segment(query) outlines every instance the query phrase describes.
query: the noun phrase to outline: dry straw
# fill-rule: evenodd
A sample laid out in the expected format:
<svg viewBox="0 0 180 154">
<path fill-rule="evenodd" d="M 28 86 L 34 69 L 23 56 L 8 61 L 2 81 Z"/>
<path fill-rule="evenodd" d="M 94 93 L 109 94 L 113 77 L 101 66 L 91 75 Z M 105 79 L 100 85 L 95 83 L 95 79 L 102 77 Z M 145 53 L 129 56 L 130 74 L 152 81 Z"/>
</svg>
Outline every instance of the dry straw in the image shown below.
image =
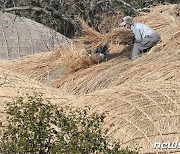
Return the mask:
<svg viewBox="0 0 180 154">
<path fill-rule="evenodd" d="M 153 149 L 154 144 L 157 142 L 179 142 L 180 126 L 180 108 L 179 104 L 180 96 L 180 58 L 180 37 L 179 16 L 174 14 L 176 5 L 165 5 L 154 8 L 154 9 L 151 13 L 135 18 L 136 21 L 144 22 L 154 28 L 160 33 L 162 40 L 152 49 L 148 55 L 144 55 L 139 59 L 133 62 L 125 58 L 118 58 L 105 63 L 103 63 L 67 76 L 65 75 L 56 80 L 52 85 L 62 90 L 79 95 L 84 96 L 70 102 L 74 106 L 82 107 L 88 105 L 92 106 L 93 110 L 101 113 L 106 111 L 109 113 L 106 120 L 104 127 L 110 129 L 109 135 L 122 140 L 123 146 L 133 147 L 131 148 L 137 147 L 140 153 L 179 153 L 180 149 Z"/>
<path fill-rule="evenodd" d="M 65 96 L 61 99 L 68 99 L 62 103 L 82 107 L 90 104 L 93 108 L 92 112 L 96 111 L 101 113 L 107 111 L 108 115 L 106 119 L 104 127 L 110 130 L 109 135 L 122 140 L 122 146 L 137 147 L 140 153 L 179 153 L 180 149 L 162 149 L 158 151 L 152 148 L 155 142 L 179 142 L 180 130 L 180 107 L 179 103 L 180 97 L 180 64 L 180 43 L 180 39 L 179 16 L 174 13 L 177 5 L 157 6 L 151 13 L 146 15 L 137 17 L 135 20 L 143 22 L 156 29 L 161 35 L 162 41 L 154 47 L 148 55 L 144 55 L 139 59 L 133 62 L 126 58 L 120 57 L 110 61 L 93 66 L 87 69 L 83 69 L 74 73 L 66 74 L 54 81 L 51 85 L 60 89 L 56 90 L 48 87 L 41 86 L 20 76 L 5 73 L 12 78 L 7 78 L 10 83 L 6 86 L 0 86 L 1 98 L 14 97 L 15 91 L 18 95 L 18 88 L 21 94 L 24 92 L 35 90 L 44 92 L 49 98 L 55 95 L 55 99 L 51 101 L 57 103 L 61 97 L 57 94 L 61 91 L 67 92 L 69 95 L 73 93 L 81 97 L 73 97 Z M 49 76 L 53 75 L 54 68 L 61 69 L 62 63 L 70 64 L 74 64 L 80 68 L 78 63 L 85 65 L 81 61 L 77 62 L 78 57 L 86 57 L 87 55 L 85 47 L 81 46 L 59 49 L 55 52 L 33 56 L 19 61 L 12 62 L 9 66 L 4 65 L 6 69 L 10 68 L 16 72 L 16 70 L 20 73 L 27 71 L 35 74 L 40 75 L 44 73 L 48 67 Z M 99 45 L 105 35 L 92 32 L 97 38 L 93 45 Z M 71 52 L 77 53 L 75 60 Z M 4 78 L 0 75 L 2 82 L 4 82 Z"/>
<path fill-rule="evenodd" d="M 63 74 L 76 71 L 83 68 L 87 68 L 102 61 L 101 57 L 95 53 L 91 55 L 88 54 L 88 50 L 95 49 L 99 46 L 107 45 L 109 49 L 109 52 L 120 52 L 124 50 L 128 45 L 125 43 L 132 43 L 133 37 L 131 32 L 120 28 L 115 29 L 108 33 L 103 35 L 87 25 L 88 24 L 81 20 L 82 25 L 84 33 L 84 36 L 78 39 L 74 40 L 76 42 L 72 45 L 64 45 L 59 47 L 53 51 L 49 53 L 42 53 L 31 56 L 18 60 L 11 62 L 7 65 L 3 66 L 14 71 L 28 76 L 31 78 L 35 79 L 44 83 L 49 83 L 57 78 Z"/>
<path fill-rule="evenodd" d="M 76 71 L 83 68 L 86 68 L 94 64 L 95 64 L 99 63 L 100 59 L 97 59 L 100 57 L 89 56 L 84 46 L 82 45 L 70 45 L 68 46 L 62 46 L 51 52 L 46 53 L 42 53 L 31 56 L 26 57 L 19 60 L 12 61 L 8 63 L 3 62 L 1 67 L 2 67 L 27 76 L 36 80 L 47 84 L 53 80 L 57 79 L 59 77 L 63 74 L 64 74 Z"/>
<path fill-rule="evenodd" d="M 135 20 L 145 23 L 149 25 L 157 30 L 161 36 L 161 41 L 154 47 L 151 50 L 147 55 L 143 55 L 141 58 L 136 61 L 131 61 L 126 57 L 120 57 L 116 59 L 110 61 L 106 63 L 102 63 L 98 65 L 82 71 L 71 74 L 62 76 L 57 80 L 53 81 L 52 84 L 55 87 L 59 87 L 68 92 L 79 94 L 89 93 L 101 89 L 109 88 L 115 86 L 127 82 L 155 81 L 163 81 L 167 80 L 171 82 L 179 82 L 180 77 L 178 72 L 179 68 L 180 46 L 180 36 L 179 17 L 173 13 L 177 5 L 164 5 L 156 7 L 151 13 L 142 16 L 136 17 Z M 159 27 L 158 25 L 164 25 Z"/>
<path fill-rule="evenodd" d="M 81 20 L 80 20 L 82 27 L 84 35 L 84 36 L 81 37 L 77 39 L 75 39 L 76 42 L 80 42 L 85 44 L 87 49 L 96 48 L 99 46 L 102 46 L 107 45 L 110 53 L 114 51 L 111 51 L 112 46 L 116 46 L 116 52 L 121 52 L 122 49 L 121 46 L 122 45 L 126 46 L 134 44 L 133 43 L 134 37 L 131 31 L 127 30 L 124 29 L 119 27 L 117 28 L 112 29 L 111 31 L 105 34 L 101 34 L 100 32 L 95 31 L 92 27 L 88 26 L 88 25 L 85 21 Z M 119 49 L 118 47 L 119 45 Z"/>
</svg>

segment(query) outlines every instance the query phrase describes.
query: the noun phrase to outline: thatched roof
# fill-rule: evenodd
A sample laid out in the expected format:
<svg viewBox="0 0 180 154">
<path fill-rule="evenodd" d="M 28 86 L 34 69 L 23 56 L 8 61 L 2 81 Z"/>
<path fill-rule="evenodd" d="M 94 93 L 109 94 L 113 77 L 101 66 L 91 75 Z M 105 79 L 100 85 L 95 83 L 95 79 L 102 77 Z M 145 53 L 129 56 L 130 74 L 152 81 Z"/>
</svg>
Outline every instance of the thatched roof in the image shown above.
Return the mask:
<svg viewBox="0 0 180 154">
<path fill-rule="evenodd" d="M 102 63 L 85 70 L 82 70 L 70 75 L 65 75 L 60 77 L 59 80 L 52 82 L 53 86 L 67 91 L 68 92 L 77 94 L 88 93 L 98 90 L 108 88 L 119 85 L 125 82 L 127 83 L 131 82 L 152 81 L 158 80 L 162 81 L 167 80 L 173 81 L 180 82 L 180 72 L 179 74 L 180 66 L 180 58 L 180 26 L 179 28 L 180 21 L 180 17 L 173 14 L 174 9 L 174 5 L 169 5 L 167 6 L 159 6 L 155 8 L 152 12 L 146 15 L 140 16 L 135 20 L 141 21 L 149 25 L 158 31 L 161 36 L 161 41 L 154 47 L 151 50 L 148 54 L 143 56 L 135 61 L 131 62 L 126 55 L 122 55 L 118 58 L 112 60 L 106 63 Z M 159 14 L 159 16 L 156 15 Z"/>
<path fill-rule="evenodd" d="M 107 45 L 110 54 L 116 54 L 116 52 L 121 55 L 123 51 L 128 48 L 129 44 L 132 44 L 134 37 L 131 32 L 122 28 L 116 28 L 112 30 L 106 34 L 102 34 L 96 31 L 90 27 L 82 20 L 82 26 L 85 34 L 83 37 L 73 40 L 73 45 L 69 45 L 57 48 L 51 52 L 45 53 L 36 54 L 19 59 L 15 61 L 10 62 L 4 66 L 6 69 L 14 71 L 30 77 L 37 80 L 42 82 L 48 84 L 57 79 L 64 74 L 72 73 L 78 70 L 90 67 L 95 64 L 102 62 L 102 60 L 98 53 L 87 54 L 89 50 L 95 51 L 98 47 L 102 47 L 105 45 Z M 84 43 L 89 41 L 89 44 Z"/>
<path fill-rule="evenodd" d="M 124 147 L 137 148 L 140 153 L 146 154 L 162 152 L 163 153 L 180 152 L 180 149 L 153 149 L 155 142 L 179 142 L 180 124 L 180 110 L 179 106 L 180 96 L 179 92 L 180 90 L 180 83 L 160 82 L 154 82 L 132 83 L 121 85 L 107 89 L 96 91 L 85 96 L 71 101 L 70 104 L 74 106 L 82 108 L 84 106 L 91 106 L 92 110 L 92 114 L 94 112 L 102 113 L 107 112 L 107 117 L 104 124 L 104 128 L 109 130 L 108 135 L 122 141 L 122 146 Z"/>
<path fill-rule="evenodd" d="M 5 59 L 16 59 L 24 56 L 42 52 L 50 51 L 59 45 L 61 45 L 66 44 L 71 42 L 71 40 L 67 38 L 63 35 L 52 30 L 46 27 L 41 24 L 31 20 L 11 14 L 7 13 L 2 13 L 1 11 L 0 16 L 0 58 Z"/>
<path fill-rule="evenodd" d="M 73 72 L 80 69 L 89 67 L 90 66 L 94 64 L 98 63 L 98 59 L 88 55 L 86 50 L 85 47 L 76 45 L 71 45 L 73 46 L 67 45 L 69 46 L 62 46 L 51 52 L 42 53 L 36 54 L 22 58 L 17 60 L 9 61 L 8 63 L 5 61 L 0 61 L 1 65 L 1 67 L 12 71 L 17 73 L 17 72 L 23 75 L 25 75 L 36 80 L 37 81 L 41 81 L 42 83 L 49 84 L 50 82 L 60 78 L 58 77 L 69 72 Z"/>
<path fill-rule="evenodd" d="M 59 91 L 59 90 L 48 87 L 41 84 L 24 76 L 16 74 L 0 68 L 0 122 L 5 121 L 5 117 L 6 115 L 4 112 L 6 101 L 13 101 L 15 98 L 20 97 L 26 97 L 27 93 L 28 95 L 32 95 L 35 93 L 42 93 L 44 97 L 48 99 L 54 103 L 63 104 L 68 101 L 74 99 L 74 96 L 67 94 L 67 95 L 64 93 Z"/>
<path fill-rule="evenodd" d="M 108 113 L 104 126 L 110 130 L 109 135 L 122 140 L 122 146 L 137 147 L 140 153 L 156 153 L 160 152 L 165 153 L 179 153 L 180 149 L 154 149 L 153 147 L 155 142 L 179 142 L 180 126 L 180 52 L 180 26 L 179 28 L 180 17 L 175 13 L 177 5 L 157 6 L 152 12 L 142 16 L 139 16 L 136 20 L 146 23 L 155 29 L 160 33 L 162 39 L 149 53 L 134 61 L 129 60 L 126 55 L 121 55 L 109 61 L 95 65 L 87 69 L 84 69 L 58 77 L 55 81 L 51 80 L 51 85 L 58 88 L 58 91 L 48 87 L 40 88 L 39 90 L 44 92 L 49 91 L 49 94 L 59 95 L 61 91 L 65 92 L 69 95 L 65 104 L 70 104 L 73 106 L 81 107 L 89 105 L 92 106 L 92 112 L 96 111 L 101 113 L 107 111 Z M 5 69 L 10 69 L 15 72 L 21 73 L 28 76 L 39 80 L 39 76 L 43 78 L 48 76 L 51 77 L 54 68 L 60 68 L 62 60 L 63 52 L 54 52 L 55 53 L 43 54 L 38 57 L 30 58 L 26 58 L 21 61 L 16 61 L 6 65 L 4 61 L 1 62 Z M 20 94 L 28 92 L 28 87 L 37 87 L 38 85 L 19 76 L 14 79 L 13 85 L 10 87 L 0 86 L 1 95 L 7 97 L 14 97 L 13 94 L 17 93 L 17 89 L 21 89 Z M 4 82 L 5 77 L 1 77 L 2 71 L 0 74 L 1 83 Z M 73 64 L 76 61 L 69 56 L 67 56 Z M 51 101 L 57 103 L 55 98 Z M 61 53 L 59 59 L 57 55 Z M 47 66 L 48 73 L 45 72 Z M 72 96 L 73 93 L 78 95 Z M 24 89 L 20 87 L 25 87 Z M 12 92 L 10 91 L 12 87 Z"/>
</svg>

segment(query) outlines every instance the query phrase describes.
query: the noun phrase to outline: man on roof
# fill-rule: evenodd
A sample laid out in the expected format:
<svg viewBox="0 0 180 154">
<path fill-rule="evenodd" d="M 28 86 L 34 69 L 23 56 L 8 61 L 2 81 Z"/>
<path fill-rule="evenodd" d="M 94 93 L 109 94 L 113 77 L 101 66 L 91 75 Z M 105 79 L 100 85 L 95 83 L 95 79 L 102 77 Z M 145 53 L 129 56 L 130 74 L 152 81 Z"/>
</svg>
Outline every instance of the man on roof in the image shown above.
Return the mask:
<svg viewBox="0 0 180 154">
<path fill-rule="evenodd" d="M 149 49 L 153 47 L 160 39 L 160 35 L 154 30 L 147 25 L 137 22 L 133 21 L 133 19 L 129 16 L 127 16 L 123 18 L 123 22 L 120 25 L 120 26 L 130 30 L 132 31 L 135 37 L 135 42 L 131 53 L 130 56 L 131 59 L 134 60 L 140 57 L 141 53 L 149 51 Z"/>
</svg>

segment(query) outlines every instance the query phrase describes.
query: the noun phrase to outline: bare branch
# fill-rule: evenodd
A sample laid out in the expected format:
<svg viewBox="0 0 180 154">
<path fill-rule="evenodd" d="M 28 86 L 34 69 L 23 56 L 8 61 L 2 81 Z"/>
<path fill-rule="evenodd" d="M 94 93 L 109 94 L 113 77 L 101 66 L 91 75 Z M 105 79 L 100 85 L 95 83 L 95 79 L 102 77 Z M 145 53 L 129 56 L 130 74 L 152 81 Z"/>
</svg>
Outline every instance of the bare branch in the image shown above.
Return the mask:
<svg viewBox="0 0 180 154">
<path fill-rule="evenodd" d="M 51 15 L 51 12 L 45 9 L 39 7 L 25 6 L 23 7 L 19 7 L 5 8 L 1 11 L 5 12 L 18 11 L 28 10 L 41 11 L 48 15 Z"/>
<path fill-rule="evenodd" d="M 6 0 L 4 3 L 3 8 L 6 8 L 7 5 L 10 0 Z"/>
<path fill-rule="evenodd" d="M 128 7 L 136 13 L 139 13 L 139 11 L 129 4 L 125 2 L 122 0 L 115 0 L 121 3 L 125 6 Z"/>
<path fill-rule="evenodd" d="M 28 10 L 39 11 L 44 13 L 50 16 L 52 16 L 56 18 L 60 18 L 71 23 L 76 26 L 76 23 L 67 15 L 65 15 L 56 10 L 55 8 L 51 6 L 46 9 L 40 7 L 24 6 L 23 7 L 19 7 L 5 8 L 1 11 L 5 12 L 18 11 Z"/>
<path fill-rule="evenodd" d="M 150 10 L 150 8 L 146 7 L 144 8 L 136 9 L 140 12 L 149 12 Z"/>
<path fill-rule="evenodd" d="M 149 8 L 135 9 L 134 7 L 122 0 L 101 0 L 97 2 L 97 5 L 99 5 L 103 3 L 112 2 L 118 2 L 122 4 L 126 7 L 130 8 L 135 14 L 138 14 L 139 12 L 146 11 L 150 11 L 150 9 Z"/>
</svg>

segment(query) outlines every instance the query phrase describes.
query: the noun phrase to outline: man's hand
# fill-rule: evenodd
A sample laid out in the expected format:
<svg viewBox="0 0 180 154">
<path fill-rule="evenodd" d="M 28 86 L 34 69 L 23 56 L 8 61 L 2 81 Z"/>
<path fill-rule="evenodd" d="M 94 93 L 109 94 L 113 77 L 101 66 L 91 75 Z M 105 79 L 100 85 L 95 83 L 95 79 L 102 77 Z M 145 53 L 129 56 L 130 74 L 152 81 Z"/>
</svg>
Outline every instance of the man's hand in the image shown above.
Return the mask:
<svg viewBox="0 0 180 154">
<path fill-rule="evenodd" d="M 131 25 L 130 24 L 126 24 L 124 27 L 127 29 L 131 29 Z"/>
</svg>

